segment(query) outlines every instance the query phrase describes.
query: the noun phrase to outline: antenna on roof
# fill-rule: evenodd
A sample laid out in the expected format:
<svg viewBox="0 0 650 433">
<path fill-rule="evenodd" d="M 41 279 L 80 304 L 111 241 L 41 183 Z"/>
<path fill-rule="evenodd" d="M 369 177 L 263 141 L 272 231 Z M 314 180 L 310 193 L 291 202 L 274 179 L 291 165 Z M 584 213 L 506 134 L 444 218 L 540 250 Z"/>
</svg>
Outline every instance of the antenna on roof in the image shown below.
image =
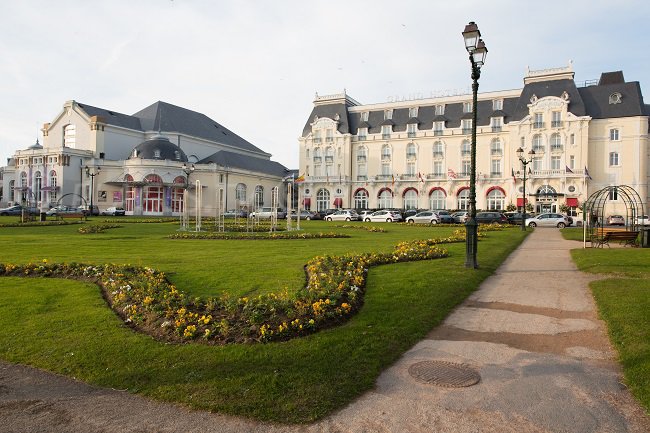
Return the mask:
<svg viewBox="0 0 650 433">
<path fill-rule="evenodd" d="M 158 135 L 163 135 L 161 134 L 162 120 L 162 107 L 159 106 L 159 114 L 160 112 L 159 118 L 159 122 Z"/>
</svg>

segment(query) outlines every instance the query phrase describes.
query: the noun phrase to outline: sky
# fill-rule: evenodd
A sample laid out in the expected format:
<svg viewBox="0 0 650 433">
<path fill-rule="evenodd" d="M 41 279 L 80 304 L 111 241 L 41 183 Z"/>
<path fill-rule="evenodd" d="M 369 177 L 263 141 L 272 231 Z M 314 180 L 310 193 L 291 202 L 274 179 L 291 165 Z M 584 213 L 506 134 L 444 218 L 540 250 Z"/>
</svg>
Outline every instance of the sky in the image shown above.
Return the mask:
<svg viewBox="0 0 650 433">
<path fill-rule="evenodd" d="M 627 81 L 639 81 L 646 100 L 650 102 L 650 61 L 643 32 L 650 16 L 650 3 L 646 0 L 562 0 L 529 1 L 525 0 L 457 1 L 417 0 L 255 0 L 44 0 L 0 1 L 0 165 L 18 149 L 24 149 L 42 138 L 40 127 L 55 118 L 66 101 L 70 100 L 130 115 L 159 100 L 203 113 L 262 149 L 288 168 L 298 168 L 298 139 L 312 109 L 315 92 L 324 95 L 343 92 L 364 104 L 387 102 L 391 98 L 425 97 L 446 92 L 470 92 L 470 65 L 461 34 L 468 21 L 476 21 L 489 50 L 480 80 L 479 92 L 522 88 L 527 66 L 534 70 L 566 66 L 572 60 L 577 82 L 598 79 L 602 72 L 622 70 Z"/>
</svg>

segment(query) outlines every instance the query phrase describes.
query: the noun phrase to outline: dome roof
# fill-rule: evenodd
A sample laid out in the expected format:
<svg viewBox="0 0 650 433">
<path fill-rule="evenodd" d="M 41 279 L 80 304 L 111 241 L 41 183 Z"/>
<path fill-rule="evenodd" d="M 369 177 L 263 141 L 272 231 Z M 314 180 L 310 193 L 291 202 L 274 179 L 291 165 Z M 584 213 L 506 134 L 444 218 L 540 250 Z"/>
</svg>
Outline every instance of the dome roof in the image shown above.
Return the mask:
<svg viewBox="0 0 650 433">
<path fill-rule="evenodd" d="M 169 160 L 187 162 L 188 158 L 182 149 L 178 146 L 170 141 L 167 137 L 161 135 L 157 135 L 141 143 L 134 148 L 129 159 L 137 158 L 161 160 Z"/>
<path fill-rule="evenodd" d="M 38 138 L 37 137 L 36 143 L 28 147 L 29 150 L 38 150 L 43 148 L 43 147 L 39 142 Z"/>
</svg>

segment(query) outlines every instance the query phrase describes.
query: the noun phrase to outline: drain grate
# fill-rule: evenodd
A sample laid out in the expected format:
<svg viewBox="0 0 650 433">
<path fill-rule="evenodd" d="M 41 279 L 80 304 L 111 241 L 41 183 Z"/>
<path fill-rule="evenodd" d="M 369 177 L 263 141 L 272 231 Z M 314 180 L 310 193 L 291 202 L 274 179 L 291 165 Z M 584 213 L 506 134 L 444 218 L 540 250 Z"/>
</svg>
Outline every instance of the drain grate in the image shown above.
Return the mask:
<svg viewBox="0 0 650 433">
<path fill-rule="evenodd" d="M 474 385 L 480 381 L 480 376 L 477 371 L 466 365 L 443 361 L 422 361 L 410 366 L 408 370 L 411 376 L 420 382 L 445 387 L 466 387 Z"/>
</svg>

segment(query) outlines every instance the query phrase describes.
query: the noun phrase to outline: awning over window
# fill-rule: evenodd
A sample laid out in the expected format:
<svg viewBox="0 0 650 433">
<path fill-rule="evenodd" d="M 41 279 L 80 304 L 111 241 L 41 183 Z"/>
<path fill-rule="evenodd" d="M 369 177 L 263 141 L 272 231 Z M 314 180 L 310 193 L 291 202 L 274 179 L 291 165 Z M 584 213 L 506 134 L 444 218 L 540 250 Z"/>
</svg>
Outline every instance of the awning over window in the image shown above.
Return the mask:
<svg viewBox="0 0 650 433">
<path fill-rule="evenodd" d="M 576 198 L 567 198 L 566 201 L 566 205 L 570 207 L 578 207 L 578 199 Z"/>
<path fill-rule="evenodd" d="M 521 207 L 523 206 L 524 200 L 523 198 L 517 198 L 517 207 Z M 526 203 L 528 203 L 528 201 L 526 198 Z"/>
<path fill-rule="evenodd" d="M 303 204 L 305 208 L 310 208 L 311 203 L 311 199 L 308 197 L 307 197 L 303 199 Z"/>
<path fill-rule="evenodd" d="M 343 202 L 342 199 L 343 198 L 338 197 L 334 199 L 334 205 L 337 209 L 338 208 L 342 207 Z"/>
</svg>

